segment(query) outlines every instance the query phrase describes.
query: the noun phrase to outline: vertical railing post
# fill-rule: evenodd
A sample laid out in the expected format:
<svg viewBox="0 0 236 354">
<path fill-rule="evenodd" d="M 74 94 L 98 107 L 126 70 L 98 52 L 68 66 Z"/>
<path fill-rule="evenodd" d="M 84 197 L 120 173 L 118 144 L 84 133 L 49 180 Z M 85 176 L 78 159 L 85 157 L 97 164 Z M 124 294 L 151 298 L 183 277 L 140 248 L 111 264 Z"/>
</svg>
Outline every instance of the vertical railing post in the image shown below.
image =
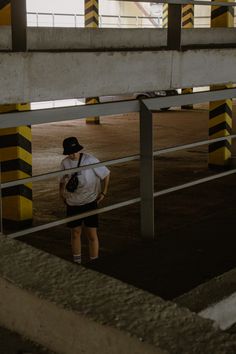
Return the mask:
<svg viewBox="0 0 236 354">
<path fill-rule="evenodd" d="M 4 234 L 3 233 L 3 220 L 2 205 L 2 182 L 1 167 L 1 161 L 0 164 L 0 235 Z"/>
<path fill-rule="evenodd" d="M 153 197 L 154 189 L 154 173 L 153 150 L 153 136 L 152 117 L 152 113 L 141 100 L 140 103 L 140 185 L 141 207 L 141 238 L 154 238 L 154 195 Z"/>
<path fill-rule="evenodd" d="M 11 0 L 11 15 L 12 37 L 12 50 L 16 52 L 22 52 L 27 50 L 27 23 L 26 4 L 26 0 Z"/>
<path fill-rule="evenodd" d="M 167 41 L 167 48 L 171 50 L 180 50 L 181 48 L 181 24 L 182 12 L 182 8 L 180 4 L 168 4 L 168 20 Z"/>
</svg>

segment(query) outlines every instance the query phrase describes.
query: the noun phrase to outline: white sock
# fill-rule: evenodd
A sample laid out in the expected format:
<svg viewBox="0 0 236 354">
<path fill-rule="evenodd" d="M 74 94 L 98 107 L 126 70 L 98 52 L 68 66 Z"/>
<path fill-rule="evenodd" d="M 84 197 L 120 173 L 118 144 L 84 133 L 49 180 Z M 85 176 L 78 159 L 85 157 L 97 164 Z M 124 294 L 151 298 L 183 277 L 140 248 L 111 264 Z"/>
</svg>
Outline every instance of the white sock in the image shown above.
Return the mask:
<svg viewBox="0 0 236 354">
<path fill-rule="evenodd" d="M 96 257 L 90 257 L 90 260 L 93 260 L 98 259 L 98 256 L 94 256 Z"/>
<path fill-rule="evenodd" d="M 81 264 L 81 254 L 77 255 L 73 255 L 73 261 L 78 264 Z"/>
</svg>

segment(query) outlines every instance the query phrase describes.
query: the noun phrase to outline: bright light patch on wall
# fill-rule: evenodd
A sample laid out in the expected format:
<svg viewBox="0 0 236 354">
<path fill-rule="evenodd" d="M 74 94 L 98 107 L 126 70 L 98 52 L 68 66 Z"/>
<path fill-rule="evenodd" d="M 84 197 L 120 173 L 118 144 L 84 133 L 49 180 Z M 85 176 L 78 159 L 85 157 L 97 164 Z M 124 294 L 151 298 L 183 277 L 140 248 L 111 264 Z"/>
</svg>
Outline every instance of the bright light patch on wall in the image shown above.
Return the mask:
<svg viewBox="0 0 236 354">
<path fill-rule="evenodd" d="M 53 108 L 64 107 L 81 105 L 85 104 L 85 100 L 81 98 L 82 99 L 70 99 L 51 101 L 47 101 L 37 102 L 31 103 L 31 110 L 35 110 Z"/>
</svg>

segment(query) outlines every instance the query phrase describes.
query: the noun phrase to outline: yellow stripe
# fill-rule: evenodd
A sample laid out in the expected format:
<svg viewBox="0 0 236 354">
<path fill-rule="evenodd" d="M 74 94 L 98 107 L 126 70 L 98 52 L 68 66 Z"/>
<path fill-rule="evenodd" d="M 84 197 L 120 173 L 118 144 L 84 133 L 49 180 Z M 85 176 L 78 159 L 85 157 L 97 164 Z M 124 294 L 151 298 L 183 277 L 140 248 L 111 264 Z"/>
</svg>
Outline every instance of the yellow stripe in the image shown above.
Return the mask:
<svg viewBox="0 0 236 354">
<path fill-rule="evenodd" d="M 30 141 L 32 140 L 32 135 L 31 128 L 26 126 L 21 126 L 23 127 L 12 128 L 8 128 L 0 129 L 0 136 L 11 135 L 16 134 L 20 134 Z"/>
<path fill-rule="evenodd" d="M 94 19 L 98 20 L 99 17 L 97 13 L 93 12 L 89 13 L 87 16 L 86 14 L 85 20 L 87 21 L 91 19 L 94 20 Z"/>
<path fill-rule="evenodd" d="M 11 196 L 7 197 L 3 197 L 3 218 L 15 221 L 21 221 L 25 220 L 32 219 L 32 201 L 22 196 Z"/>
<path fill-rule="evenodd" d="M 231 99 L 228 99 L 224 100 L 214 101 L 210 102 L 210 110 L 213 110 L 222 105 L 226 103 L 231 110 L 232 110 L 232 101 Z"/>
<path fill-rule="evenodd" d="M 17 110 L 16 105 L 17 104 L 3 104 L 5 105 L 0 105 L 0 113 L 5 113 L 15 111 Z"/>
<path fill-rule="evenodd" d="M 229 135 L 229 132 L 228 131 L 224 129 L 225 130 L 222 130 L 218 132 L 211 135 L 209 136 L 212 138 L 217 138 L 224 137 Z"/>
<path fill-rule="evenodd" d="M 229 13 L 226 13 L 222 15 L 215 18 L 211 20 L 211 27 L 234 27 L 233 24 L 234 24 L 234 20 L 233 16 Z"/>
<path fill-rule="evenodd" d="M 209 126 L 210 128 L 215 126 L 221 123 L 226 122 L 227 122 L 227 123 L 231 128 L 232 126 L 232 121 L 231 117 L 228 116 L 228 114 L 224 113 L 220 115 L 210 119 L 209 122 Z"/>
<path fill-rule="evenodd" d="M 25 150 L 20 147 L 17 147 L 16 146 L 12 147 L 4 148 L 0 149 L 0 161 L 7 161 L 19 158 L 23 160 L 29 164 L 32 165 L 32 154 L 29 153 Z"/>
<path fill-rule="evenodd" d="M 220 166 L 224 166 L 226 165 L 228 161 L 231 156 L 231 153 L 227 147 L 222 147 L 213 152 L 209 153 L 209 158 L 208 162 L 213 165 Z"/>
<path fill-rule="evenodd" d="M 85 6 L 86 10 L 88 7 L 95 6 L 98 8 L 98 0 L 86 0 L 85 2 Z"/>
<path fill-rule="evenodd" d="M 28 111 L 32 108 L 31 107 L 30 103 L 20 103 L 16 105 L 17 110 L 20 111 Z"/>
<path fill-rule="evenodd" d="M 1 8 L 0 15 L 0 26 L 7 26 L 11 25 L 11 8 L 9 3 L 8 5 L 6 5 L 2 10 Z"/>
<path fill-rule="evenodd" d="M 26 178 L 30 176 L 24 172 L 19 170 L 14 170 L 16 171 L 7 171 L 2 172 L 1 178 L 2 176 L 2 182 L 7 182 L 11 181 Z M 28 183 L 27 186 L 32 189 L 32 183 Z"/>
</svg>

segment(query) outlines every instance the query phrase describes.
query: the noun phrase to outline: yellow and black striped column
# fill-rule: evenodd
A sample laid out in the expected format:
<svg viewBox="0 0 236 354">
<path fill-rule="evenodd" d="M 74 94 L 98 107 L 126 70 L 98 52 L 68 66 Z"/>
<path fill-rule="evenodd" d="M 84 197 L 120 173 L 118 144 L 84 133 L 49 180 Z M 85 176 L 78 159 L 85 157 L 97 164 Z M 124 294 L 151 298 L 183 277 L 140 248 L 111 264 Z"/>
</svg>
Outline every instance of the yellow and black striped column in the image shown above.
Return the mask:
<svg viewBox="0 0 236 354">
<path fill-rule="evenodd" d="M 162 28 L 167 28 L 168 26 L 168 5 L 166 2 L 164 5 L 163 3 L 162 12 Z"/>
<path fill-rule="evenodd" d="M 0 151 L 1 173 L 1 181 L 6 182 L 32 176 L 31 131 L 30 126 L 21 126 L 23 127 L 4 129 L 0 129 Z M 31 184 L 10 187 L 2 190 L 2 213 L 4 226 L 8 223 L 13 227 L 21 227 L 32 223 L 32 188 Z M 16 111 L 30 110 L 30 104 L 9 104 L 7 105 L 0 105 L 0 120 L 1 118 L 1 113 Z M 10 5 L 7 5 L 0 10 L 0 25 L 11 25 L 11 10 Z"/>
<path fill-rule="evenodd" d="M 209 113 L 209 138 L 216 138 L 226 136 L 231 134 L 232 126 L 232 99 L 226 99 L 213 102 L 210 102 Z M 223 142 L 213 143 L 209 145 L 209 157 L 208 159 L 209 167 L 223 168 L 227 166 L 231 157 L 231 141 L 221 141 Z M 211 11 L 211 27 L 233 27 L 234 23 L 234 15 L 232 7 L 218 6 L 212 6 Z M 211 86 L 211 90 L 222 89 L 232 87 L 229 85 Z M 228 1 L 222 0 L 226 3 Z"/>
<path fill-rule="evenodd" d="M 188 28 L 193 28 L 194 26 L 194 5 L 188 4 L 182 6 L 182 27 L 187 29 Z M 183 88 L 182 91 L 183 94 L 193 93 L 193 89 L 191 88 Z M 189 105 L 182 105 L 182 108 L 187 109 L 193 109 L 193 105 L 191 104 L 187 104 Z"/>
<path fill-rule="evenodd" d="M 85 27 L 88 28 L 98 28 L 99 26 L 99 1 L 97 0 L 85 0 Z M 100 121 L 99 116 L 95 116 L 97 117 L 87 117 L 86 119 L 86 123 L 89 124 L 100 124 Z M 99 103 L 99 98 L 97 97 L 93 97 L 95 98 L 86 98 L 86 104 L 94 104 Z"/>
</svg>

